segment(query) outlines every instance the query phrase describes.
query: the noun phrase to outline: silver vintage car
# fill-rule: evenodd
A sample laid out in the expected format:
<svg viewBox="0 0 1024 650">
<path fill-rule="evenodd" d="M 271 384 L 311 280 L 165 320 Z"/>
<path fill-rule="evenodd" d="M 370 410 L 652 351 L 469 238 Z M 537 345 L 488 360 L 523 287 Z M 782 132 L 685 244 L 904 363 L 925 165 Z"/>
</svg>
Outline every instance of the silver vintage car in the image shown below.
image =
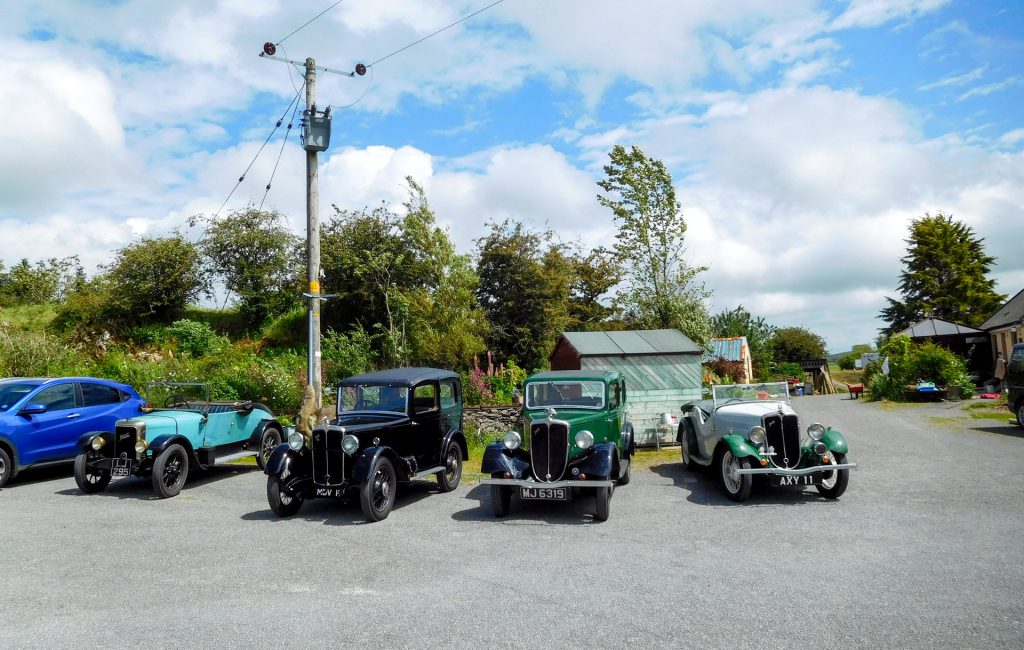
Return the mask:
<svg viewBox="0 0 1024 650">
<path fill-rule="evenodd" d="M 792 409 L 787 382 L 717 385 L 712 387 L 711 398 L 688 402 L 682 406 L 683 415 L 678 428 L 677 439 L 681 445 L 683 462 L 688 469 L 713 468 L 727 497 L 735 501 L 744 501 L 749 497 L 754 475 L 766 475 L 771 485 L 790 486 L 814 485 L 823 496 L 834 499 L 843 494 L 848 486 L 849 472 L 857 464 L 847 462 L 847 442 L 840 432 L 819 423 L 810 424 L 802 433 L 796 412 Z"/>
</svg>

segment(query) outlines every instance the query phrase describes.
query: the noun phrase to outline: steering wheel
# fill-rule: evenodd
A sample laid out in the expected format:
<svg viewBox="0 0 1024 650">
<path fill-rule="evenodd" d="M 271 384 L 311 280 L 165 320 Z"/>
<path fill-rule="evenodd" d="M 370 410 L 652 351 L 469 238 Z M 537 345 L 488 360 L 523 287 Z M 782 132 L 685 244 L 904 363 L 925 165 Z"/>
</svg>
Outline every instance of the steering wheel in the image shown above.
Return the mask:
<svg viewBox="0 0 1024 650">
<path fill-rule="evenodd" d="M 373 405 L 368 399 L 358 399 L 353 406 L 353 410 L 370 410 Z"/>
<path fill-rule="evenodd" d="M 179 395 L 170 395 L 164 402 L 163 406 L 166 408 L 180 408 L 178 407 L 188 408 L 188 403 L 183 396 Z"/>
</svg>

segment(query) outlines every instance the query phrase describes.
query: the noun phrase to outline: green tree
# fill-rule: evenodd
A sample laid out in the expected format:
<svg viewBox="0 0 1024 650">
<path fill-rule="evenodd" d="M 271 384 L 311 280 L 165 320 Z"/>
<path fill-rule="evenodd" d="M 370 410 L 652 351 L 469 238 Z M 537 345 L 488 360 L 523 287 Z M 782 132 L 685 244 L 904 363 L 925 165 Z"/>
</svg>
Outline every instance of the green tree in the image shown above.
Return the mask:
<svg viewBox="0 0 1024 650">
<path fill-rule="evenodd" d="M 635 145 L 629 151 L 617 144 L 609 154 L 611 164 L 603 166 L 606 178 L 597 184 L 608 194 L 596 196 L 600 204 L 612 210 L 618 228 L 615 252 L 625 263 L 626 288 L 618 294 L 617 301 L 630 325 L 646 328 L 678 328 L 703 347 L 712 335 L 711 321 L 704 303 L 711 294 L 697 278 L 707 267 L 689 267 L 684 260 L 686 223 L 668 171 L 661 161 L 648 157 Z"/>
<path fill-rule="evenodd" d="M 553 241 L 552 233 L 532 231 L 521 223 L 506 220 L 501 223 L 490 223 L 490 234 L 477 241 L 478 251 L 477 271 L 480 281 L 477 296 L 490 324 L 487 346 L 501 358 L 515 359 L 520 366 L 529 369 L 545 367 L 556 336 L 566 327 L 568 312 L 571 264 Z"/>
<path fill-rule="evenodd" d="M 751 356 L 754 375 L 759 378 L 766 378 L 770 376 L 773 357 L 772 341 L 776 328 L 760 317 L 755 317 L 740 304 L 736 309 L 723 311 L 715 315 L 712 319 L 713 333 L 715 337 L 746 337 Z"/>
<path fill-rule="evenodd" d="M 583 331 L 604 329 L 613 323 L 610 320 L 615 312 L 614 308 L 603 301 L 605 297 L 622 279 L 622 269 L 614 252 L 603 247 L 599 247 L 584 255 L 577 253 L 572 256 L 573 278 L 570 288 L 567 329 L 574 331 Z"/>
<path fill-rule="evenodd" d="M 285 312 L 300 303 L 302 261 L 300 255 L 300 241 L 285 225 L 283 216 L 275 211 L 260 211 L 250 206 L 221 218 L 197 216 L 190 220 L 191 225 L 200 222 L 206 224 L 205 232 L 199 243 L 206 267 L 210 272 L 223 280 L 226 288 L 237 296 L 239 311 L 245 321 L 257 329 L 271 316 Z"/>
<path fill-rule="evenodd" d="M 881 311 L 880 318 L 889 325 L 881 330 L 889 336 L 905 329 L 919 320 L 930 316 L 971 326 L 979 325 L 992 315 L 1007 297 L 994 291 L 995 282 L 987 276 L 996 258 L 984 254 L 984 240 L 976 236 L 972 228 L 948 215 L 940 213 L 933 216 L 928 214 L 911 222 L 907 255 L 901 259 L 904 267 L 898 288 L 902 300 L 887 297 L 888 305 Z"/>
<path fill-rule="evenodd" d="M 0 262 L 0 305 L 12 305 L 39 304 L 63 300 L 66 295 L 76 287 L 83 275 L 83 270 L 76 255 L 62 259 L 52 258 L 46 261 L 41 260 L 31 264 L 28 259 L 23 259 L 5 273 Z"/>
<path fill-rule="evenodd" d="M 826 348 L 824 339 L 803 327 L 787 327 L 776 329 L 772 338 L 773 359 L 778 362 L 796 362 L 822 359 L 826 358 Z"/>
</svg>

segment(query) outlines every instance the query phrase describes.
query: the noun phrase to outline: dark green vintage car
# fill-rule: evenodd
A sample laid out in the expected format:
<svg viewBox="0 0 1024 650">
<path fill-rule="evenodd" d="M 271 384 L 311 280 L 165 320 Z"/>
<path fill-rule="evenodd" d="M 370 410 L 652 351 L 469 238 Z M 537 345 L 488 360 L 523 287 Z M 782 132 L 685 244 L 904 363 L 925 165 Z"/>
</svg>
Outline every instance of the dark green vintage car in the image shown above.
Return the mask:
<svg viewBox="0 0 1024 650">
<path fill-rule="evenodd" d="M 596 520 L 607 521 L 614 485 L 626 485 L 630 479 L 630 460 L 635 450 L 632 425 L 625 421 L 626 389 L 623 376 L 617 370 L 587 371 L 545 371 L 530 377 L 524 384 L 523 432 L 508 431 L 502 441 L 489 445 L 485 451 L 481 472 L 491 476 L 480 481 L 491 486 L 491 499 L 495 517 L 508 515 L 514 493 L 521 500 L 570 501 L 575 493 L 594 494 L 596 502 Z"/>
</svg>

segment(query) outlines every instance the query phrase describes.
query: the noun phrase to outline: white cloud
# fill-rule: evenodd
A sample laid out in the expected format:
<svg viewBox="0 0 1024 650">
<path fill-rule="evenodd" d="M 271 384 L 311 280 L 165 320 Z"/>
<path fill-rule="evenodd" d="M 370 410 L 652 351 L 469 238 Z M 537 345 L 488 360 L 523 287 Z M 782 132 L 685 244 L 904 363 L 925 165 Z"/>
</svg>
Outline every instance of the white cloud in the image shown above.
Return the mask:
<svg viewBox="0 0 1024 650">
<path fill-rule="evenodd" d="M 947 4 L 950 0 L 852 0 L 844 13 L 839 16 L 834 20 L 832 25 L 835 29 L 858 28 L 872 27 L 884 24 L 896 19 L 912 18 L 937 9 Z"/>
</svg>

